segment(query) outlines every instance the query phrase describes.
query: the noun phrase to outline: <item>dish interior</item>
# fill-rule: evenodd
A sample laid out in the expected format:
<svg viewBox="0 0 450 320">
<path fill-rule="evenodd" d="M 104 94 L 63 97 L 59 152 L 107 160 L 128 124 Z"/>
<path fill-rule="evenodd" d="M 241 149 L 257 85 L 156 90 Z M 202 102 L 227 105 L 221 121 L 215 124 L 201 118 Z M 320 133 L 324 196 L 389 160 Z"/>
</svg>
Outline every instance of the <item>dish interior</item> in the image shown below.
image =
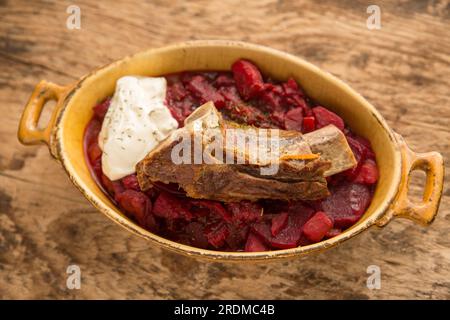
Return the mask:
<svg viewBox="0 0 450 320">
<path fill-rule="evenodd" d="M 263 73 L 278 80 L 285 80 L 292 76 L 310 97 L 340 115 L 355 133 L 369 139 L 375 152 L 380 175 L 372 202 L 362 218 L 354 225 L 339 236 L 322 242 L 336 243 L 356 228 L 363 230 L 383 215 L 394 196 L 400 179 L 400 157 L 393 136 L 373 107 L 347 86 L 330 75 L 299 59 L 277 51 L 257 46 L 238 44 L 231 45 L 223 44 L 206 44 L 200 45 L 174 46 L 145 52 L 117 62 L 95 71 L 83 79 L 69 95 L 65 102 L 56 134 L 59 142 L 59 155 L 71 178 L 93 204 L 117 222 L 129 221 L 126 227 L 160 242 L 170 242 L 143 229 L 123 215 L 103 192 L 92 177 L 85 159 L 83 147 L 83 136 L 86 125 L 93 115 L 92 106 L 113 94 L 117 79 L 126 75 L 156 76 L 190 70 L 230 70 L 232 63 L 239 58 L 249 59 L 258 65 Z M 309 246 L 289 250 L 303 250 Z"/>
</svg>

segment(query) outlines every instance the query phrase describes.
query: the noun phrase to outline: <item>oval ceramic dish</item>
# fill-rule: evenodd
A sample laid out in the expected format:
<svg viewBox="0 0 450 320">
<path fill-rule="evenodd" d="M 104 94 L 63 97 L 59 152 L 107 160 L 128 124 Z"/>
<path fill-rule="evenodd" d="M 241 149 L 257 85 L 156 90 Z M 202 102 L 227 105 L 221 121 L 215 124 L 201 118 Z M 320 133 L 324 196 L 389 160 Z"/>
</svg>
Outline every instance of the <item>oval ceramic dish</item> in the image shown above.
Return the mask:
<svg viewBox="0 0 450 320">
<path fill-rule="evenodd" d="M 392 131 L 377 110 L 360 95 L 340 80 L 297 57 L 269 48 L 241 42 L 219 41 L 194 41 L 146 51 L 123 59 L 96 70 L 70 85 L 61 86 L 42 80 L 36 87 L 24 109 L 18 132 L 19 140 L 24 144 L 46 143 L 52 156 L 60 162 L 71 180 L 91 203 L 108 217 L 128 230 L 163 247 L 185 255 L 221 260 L 262 260 L 301 256 L 329 248 L 338 245 L 372 226 L 382 227 L 395 217 L 406 217 L 422 225 L 429 225 L 437 215 L 443 184 L 444 168 L 442 156 L 437 152 L 415 153 L 408 148 L 401 136 Z M 231 64 L 239 58 L 245 58 L 255 62 L 264 74 L 283 81 L 290 76 L 295 78 L 309 96 L 340 115 L 354 132 L 367 138 L 372 142 L 380 172 L 380 178 L 371 205 L 359 222 L 336 237 L 310 245 L 291 249 L 263 252 L 226 252 L 205 250 L 173 242 L 145 230 L 121 213 L 101 190 L 91 175 L 84 156 L 83 135 L 85 128 L 93 113 L 92 107 L 114 92 L 116 80 L 126 75 L 158 76 L 188 70 L 230 70 Z M 422 203 L 416 204 L 407 199 L 409 175 L 414 170 L 426 171 L 426 181 Z M 48 125 L 44 130 L 37 129 L 37 123 L 44 105 L 51 99 L 57 102 Z"/>
</svg>

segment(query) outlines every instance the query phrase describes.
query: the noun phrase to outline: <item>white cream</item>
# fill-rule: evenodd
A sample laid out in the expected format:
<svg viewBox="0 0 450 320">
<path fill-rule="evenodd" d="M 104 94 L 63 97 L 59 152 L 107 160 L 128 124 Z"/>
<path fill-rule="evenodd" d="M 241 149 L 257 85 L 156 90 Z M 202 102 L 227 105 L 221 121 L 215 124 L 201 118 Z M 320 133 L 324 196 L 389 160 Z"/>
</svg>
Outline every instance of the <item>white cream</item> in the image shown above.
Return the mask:
<svg viewBox="0 0 450 320">
<path fill-rule="evenodd" d="M 116 84 L 116 89 L 109 108 L 106 114 L 99 136 L 99 145 L 103 152 L 102 159 L 102 171 L 111 180 L 116 180 L 135 172 L 135 166 L 141 160 L 174 130 L 178 127 L 178 123 L 172 116 L 169 110 L 164 104 L 167 84 L 165 78 L 160 77 L 154 78 L 148 77 L 126 76 L 119 79 Z"/>
</svg>

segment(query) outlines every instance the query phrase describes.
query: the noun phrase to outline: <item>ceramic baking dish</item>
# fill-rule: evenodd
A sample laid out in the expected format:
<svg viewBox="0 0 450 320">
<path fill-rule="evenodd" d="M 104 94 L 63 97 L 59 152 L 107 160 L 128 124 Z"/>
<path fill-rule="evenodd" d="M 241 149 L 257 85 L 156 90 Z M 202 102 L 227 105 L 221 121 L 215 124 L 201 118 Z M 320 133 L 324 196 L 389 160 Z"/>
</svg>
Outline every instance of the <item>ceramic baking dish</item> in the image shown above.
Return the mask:
<svg viewBox="0 0 450 320">
<path fill-rule="evenodd" d="M 90 202 L 112 220 L 133 233 L 163 247 L 185 255 L 232 261 L 277 259 L 305 255 L 335 246 L 373 226 L 383 227 L 395 217 L 408 218 L 422 225 L 429 225 L 437 213 L 443 186 L 444 167 L 442 157 L 438 152 L 416 153 L 408 148 L 402 137 L 394 132 L 375 108 L 360 95 L 336 77 L 295 56 L 265 47 L 241 42 L 223 41 L 193 41 L 150 50 L 123 59 L 98 69 L 67 86 L 61 86 L 42 80 L 36 87 L 25 108 L 19 125 L 18 138 L 24 144 L 46 143 L 52 156 L 59 161 L 71 180 Z M 291 76 L 295 78 L 309 96 L 341 116 L 354 132 L 367 138 L 372 142 L 380 172 L 380 178 L 371 205 L 359 222 L 338 236 L 311 245 L 285 250 L 262 252 L 225 252 L 205 250 L 173 242 L 145 230 L 121 213 L 101 190 L 90 174 L 83 151 L 83 132 L 93 113 L 92 107 L 114 92 L 116 80 L 126 75 L 158 76 L 188 70 L 230 70 L 231 64 L 240 57 L 254 61 L 261 69 L 263 73 L 279 80 L 284 80 Z M 412 203 L 408 198 L 408 184 L 410 175 L 413 170 L 423 170 L 427 174 L 422 203 Z M 47 128 L 41 130 L 36 127 L 42 110 L 48 100 L 55 100 L 56 104 Z"/>
</svg>

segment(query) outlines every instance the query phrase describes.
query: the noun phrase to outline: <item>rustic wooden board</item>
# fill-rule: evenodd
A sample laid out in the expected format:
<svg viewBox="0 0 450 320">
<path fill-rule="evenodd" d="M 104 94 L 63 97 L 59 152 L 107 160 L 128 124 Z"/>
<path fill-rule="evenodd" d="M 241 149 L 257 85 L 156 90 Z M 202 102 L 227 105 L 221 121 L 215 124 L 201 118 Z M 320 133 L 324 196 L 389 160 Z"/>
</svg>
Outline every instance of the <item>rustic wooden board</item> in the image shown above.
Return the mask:
<svg viewBox="0 0 450 320">
<path fill-rule="evenodd" d="M 450 24 L 449 1 L 430 0 L 376 1 L 382 12 L 382 30 L 368 30 L 366 8 L 373 1 L 268 1 L 162 1 L 76 1 L 81 10 L 81 30 L 67 30 L 66 23 L 68 2 L 0 0 L 0 110 L 3 123 L 0 129 L 0 298 L 295 298 L 417 298 L 450 299 L 450 187 L 445 186 L 439 215 L 431 227 L 422 228 L 406 220 L 395 220 L 382 230 L 372 229 L 339 247 L 319 255 L 291 261 L 267 264 L 245 265 L 202 262 L 162 251 L 122 229 L 97 212 L 72 185 L 59 165 L 51 159 L 45 147 L 23 147 L 16 140 L 16 131 L 21 111 L 35 84 L 42 78 L 66 85 L 94 68 L 143 49 L 191 39 L 232 39 L 248 41 L 274 47 L 303 57 L 346 81 L 376 106 L 395 130 L 404 136 L 415 151 L 439 150 L 447 160 L 447 182 L 449 178 L 450 148 Z M 80 291 L 66 288 L 66 267 L 71 264 L 79 264 L 82 274 Z M 368 290 L 366 268 L 373 264 L 381 267 L 382 285 L 381 290 Z M 420 184 L 413 185 L 413 196 L 420 196 Z"/>
</svg>

